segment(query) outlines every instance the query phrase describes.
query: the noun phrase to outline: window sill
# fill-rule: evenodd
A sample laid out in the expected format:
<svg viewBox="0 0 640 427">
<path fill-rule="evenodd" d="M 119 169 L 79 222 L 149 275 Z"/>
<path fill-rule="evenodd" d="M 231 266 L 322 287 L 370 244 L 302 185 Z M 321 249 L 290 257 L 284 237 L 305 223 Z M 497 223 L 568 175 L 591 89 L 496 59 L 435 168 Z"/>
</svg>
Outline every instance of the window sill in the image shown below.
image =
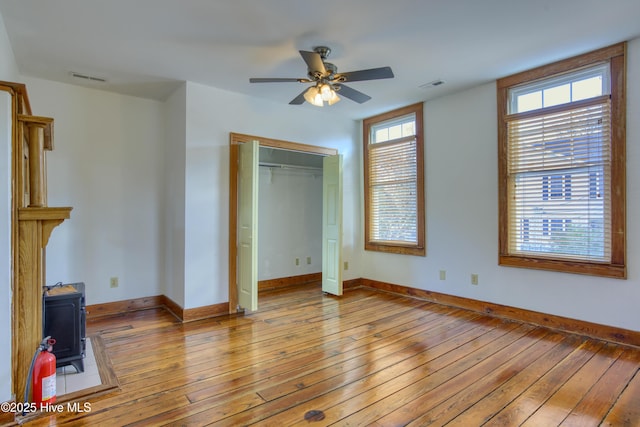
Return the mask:
<svg viewBox="0 0 640 427">
<path fill-rule="evenodd" d="M 407 255 L 426 256 L 426 248 L 422 247 L 414 246 L 409 246 L 394 244 L 372 243 L 365 243 L 365 250 L 372 251 L 391 253 Z"/>
<path fill-rule="evenodd" d="M 623 265 L 600 263 L 594 263 L 542 258 L 507 255 L 501 255 L 499 258 L 499 265 L 504 266 L 544 270 L 551 271 L 580 274 L 621 279 L 627 279 L 626 267 Z"/>
</svg>

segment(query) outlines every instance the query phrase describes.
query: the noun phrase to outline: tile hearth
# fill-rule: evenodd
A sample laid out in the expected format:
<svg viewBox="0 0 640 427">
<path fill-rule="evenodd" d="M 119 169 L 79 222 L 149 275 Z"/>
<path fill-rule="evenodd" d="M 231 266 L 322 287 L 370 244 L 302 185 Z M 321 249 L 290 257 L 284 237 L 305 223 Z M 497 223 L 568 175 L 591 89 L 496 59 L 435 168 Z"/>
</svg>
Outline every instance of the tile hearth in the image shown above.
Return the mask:
<svg viewBox="0 0 640 427">
<path fill-rule="evenodd" d="M 100 375 L 93 350 L 91 339 L 87 337 L 86 342 L 86 348 L 84 362 L 84 372 L 78 373 L 75 367 L 71 365 L 61 367 L 56 369 L 56 395 L 60 396 L 97 386 L 102 384 Z"/>
</svg>

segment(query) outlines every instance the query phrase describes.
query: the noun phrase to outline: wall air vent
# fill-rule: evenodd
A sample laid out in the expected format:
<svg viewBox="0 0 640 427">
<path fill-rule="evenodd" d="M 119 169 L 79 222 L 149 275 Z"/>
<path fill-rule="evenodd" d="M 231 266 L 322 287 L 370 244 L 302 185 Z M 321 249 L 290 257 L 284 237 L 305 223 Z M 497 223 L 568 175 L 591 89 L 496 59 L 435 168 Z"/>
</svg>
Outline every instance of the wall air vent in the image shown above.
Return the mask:
<svg viewBox="0 0 640 427">
<path fill-rule="evenodd" d="M 82 79 L 89 81 L 104 83 L 108 81 L 104 78 L 93 76 L 91 76 L 75 72 L 70 72 L 69 74 L 73 77 L 75 78 Z"/>
</svg>

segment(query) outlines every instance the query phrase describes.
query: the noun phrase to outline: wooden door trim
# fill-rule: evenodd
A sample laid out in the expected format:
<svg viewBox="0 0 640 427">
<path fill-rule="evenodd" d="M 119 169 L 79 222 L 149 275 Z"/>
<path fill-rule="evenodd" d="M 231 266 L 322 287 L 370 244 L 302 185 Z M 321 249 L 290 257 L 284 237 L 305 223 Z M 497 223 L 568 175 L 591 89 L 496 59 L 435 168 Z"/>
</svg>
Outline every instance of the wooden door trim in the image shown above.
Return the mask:
<svg viewBox="0 0 640 427">
<path fill-rule="evenodd" d="M 228 249 L 229 259 L 229 313 L 236 313 L 238 304 L 237 291 L 237 217 L 238 211 L 237 207 L 238 199 L 238 145 L 253 140 L 257 140 L 261 146 L 320 155 L 333 155 L 338 154 L 338 150 L 336 149 L 293 142 L 262 137 L 236 133 L 230 133 L 229 194 L 229 245 Z"/>
</svg>

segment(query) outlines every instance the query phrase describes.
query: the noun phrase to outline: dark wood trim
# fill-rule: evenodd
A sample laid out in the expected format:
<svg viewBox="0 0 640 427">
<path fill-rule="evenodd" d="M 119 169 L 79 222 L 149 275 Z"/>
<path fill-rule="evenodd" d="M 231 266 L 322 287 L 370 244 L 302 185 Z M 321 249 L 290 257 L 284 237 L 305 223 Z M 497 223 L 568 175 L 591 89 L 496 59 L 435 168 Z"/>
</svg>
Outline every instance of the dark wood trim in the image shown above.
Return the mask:
<svg viewBox="0 0 640 427">
<path fill-rule="evenodd" d="M 237 278 L 237 244 L 238 198 L 238 189 L 239 185 L 238 174 L 239 149 L 238 144 L 234 139 L 233 132 L 230 136 L 229 184 L 229 220 L 228 273 L 229 277 L 228 292 L 229 303 L 228 312 L 230 314 L 237 311 L 238 303 Z"/>
<path fill-rule="evenodd" d="M 258 141 L 260 146 L 283 149 L 287 150 L 304 152 L 322 155 L 334 155 L 338 154 L 336 149 L 305 144 L 257 136 L 235 133 L 231 133 L 230 136 L 233 143 L 237 144 L 244 143 L 255 140 Z"/>
<path fill-rule="evenodd" d="M 229 314 L 228 309 L 230 303 L 227 302 L 205 306 L 188 309 L 183 309 L 183 313 L 182 322 L 188 322 L 221 316 L 225 316 Z"/>
<path fill-rule="evenodd" d="M 181 321 L 183 321 L 184 317 L 184 311 L 182 307 L 177 303 L 170 298 L 164 295 L 163 296 L 163 304 L 165 308 L 177 318 Z"/>
<path fill-rule="evenodd" d="M 343 290 L 351 290 L 362 286 L 362 278 L 355 278 L 357 279 L 344 280 L 343 283 Z"/>
<path fill-rule="evenodd" d="M 497 92 L 497 132 L 498 142 L 497 146 L 498 164 L 498 258 L 501 259 L 501 257 L 509 253 L 508 242 L 509 219 L 508 212 L 508 191 L 509 185 L 507 165 L 508 148 L 508 144 L 506 144 L 508 132 L 507 133 L 506 108 L 500 108 L 507 105 L 508 95 L 507 88 L 502 87 L 498 87 Z"/>
<path fill-rule="evenodd" d="M 622 52 L 617 56 L 611 58 L 611 175 L 611 240 L 612 250 L 611 263 L 622 267 L 624 279 L 626 276 L 626 165 L 626 118 L 627 114 L 626 105 L 626 42 L 621 47 Z"/>
<path fill-rule="evenodd" d="M 22 114 L 31 115 L 32 111 L 27 91 L 26 85 L 22 83 L 10 82 L 4 81 L 0 81 L 0 90 L 11 92 L 12 96 L 18 95 L 20 101 L 17 105 L 19 109 L 16 110 L 18 114 Z"/>
<path fill-rule="evenodd" d="M 87 315 L 87 319 L 92 319 L 97 317 L 106 316 L 153 308 L 164 306 L 166 297 L 160 295 L 120 301 L 99 304 L 89 305 L 86 306 Z"/>
<path fill-rule="evenodd" d="M 109 385 L 111 387 L 119 387 L 119 382 L 116 376 L 110 359 L 108 356 L 105 345 L 102 339 L 99 335 L 92 335 L 90 338 L 94 355 L 103 386 Z"/>
<path fill-rule="evenodd" d="M 618 279 L 626 279 L 627 275 L 625 265 L 617 265 L 613 263 L 594 263 L 569 260 L 555 259 L 548 259 L 513 255 L 501 254 L 499 257 L 499 265 L 507 267 L 525 268 L 552 271 L 558 271 L 568 273 L 588 275 Z"/>
<path fill-rule="evenodd" d="M 275 289 L 293 286 L 306 284 L 312 282 L 317 282 L 322 280 L 322 273 L 320 272 L 302 275 L 298 275 L 280 278 L 265 280 L 258 282 L 258 290 L 260 291 L 270 289 Z"/>
<path fill-rule="evenodd" d="M 640 331 L 635 331 L 568 318 L 544 313 L 456 296 L 394 284 L 363 278 L 360 284 L 365 287 L 426 300 L 436 303 L 483 313 L 502 318 L 540 326 L 569 333 L 576 334 L 620 344 L 640 347 Z"/>
<path fill-rule="evenodd" d="M 134 299 L 87 306 L 87 319 L 93 319 L 98 317 L 115 315 L 135 311 L 161 307 L 166 309 L 178 318 L 181 322 L 188 322 L 211 317 L 215 317 L 228 314 L 228 302 L 188 309 L 185 309 L 165 295 L 154 296 Z"/>
</svg>

